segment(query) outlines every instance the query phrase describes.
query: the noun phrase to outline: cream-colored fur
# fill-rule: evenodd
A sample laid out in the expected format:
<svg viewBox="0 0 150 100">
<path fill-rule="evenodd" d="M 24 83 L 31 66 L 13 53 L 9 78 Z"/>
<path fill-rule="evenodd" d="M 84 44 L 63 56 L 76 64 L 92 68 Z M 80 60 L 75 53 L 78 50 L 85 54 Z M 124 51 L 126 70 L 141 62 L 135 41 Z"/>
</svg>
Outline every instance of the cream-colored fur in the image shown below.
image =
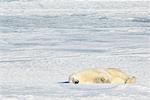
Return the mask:
<svg viewBox="0 0 150 100">
<path fill-rule="evenodd" d="M 134 84 L 136 82 L 136 78 L 133 76 L 128 75 L 120 70 L 121 69 L 113 68 L 109 68 L 105 70 L 111 75 L 112 79 L 111 83 L 121 83 L 130 84 Z"/>
<path fill-rule="evenodd" d="M 71 74 L 69 77 L 69 81 L 70 83 L 79 84 L 88 84 L 99 83 L 103 84 L 101 83 L 117 84 L 134 84 L 136 82 L 136 78 L 134 76 L 130 76 L 123 72 L 119 69 L 115 68 L 109 68 L 107 69 L 86 69 L 86 70 Z"/>
</svg>

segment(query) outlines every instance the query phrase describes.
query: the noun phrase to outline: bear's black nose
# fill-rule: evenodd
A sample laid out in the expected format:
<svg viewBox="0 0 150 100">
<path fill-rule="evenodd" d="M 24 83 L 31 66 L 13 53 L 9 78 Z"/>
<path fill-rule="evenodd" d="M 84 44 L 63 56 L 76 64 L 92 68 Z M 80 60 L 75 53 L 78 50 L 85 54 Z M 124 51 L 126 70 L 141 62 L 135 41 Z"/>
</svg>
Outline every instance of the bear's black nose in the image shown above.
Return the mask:
<svg viewBox="0 0 150 100">
<path fill-rule="evenodd" d="M 78 84 L 80 82 L 77 80 L 73 83 Z"/>
</svg>

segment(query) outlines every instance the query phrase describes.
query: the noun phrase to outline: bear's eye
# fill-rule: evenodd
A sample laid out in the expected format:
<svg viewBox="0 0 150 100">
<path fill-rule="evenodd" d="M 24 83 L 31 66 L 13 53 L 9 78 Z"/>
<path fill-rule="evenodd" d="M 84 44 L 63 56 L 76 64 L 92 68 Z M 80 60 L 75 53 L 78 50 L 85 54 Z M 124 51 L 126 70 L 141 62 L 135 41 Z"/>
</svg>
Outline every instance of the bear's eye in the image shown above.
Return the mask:
<svg viewBox="0 0 150 100">
<path fill-rule="evenodd" d="M 74 84 L 78 84 L 79 82 L 77 79 L 75 82 L 74 80 Z"/>
</svg>

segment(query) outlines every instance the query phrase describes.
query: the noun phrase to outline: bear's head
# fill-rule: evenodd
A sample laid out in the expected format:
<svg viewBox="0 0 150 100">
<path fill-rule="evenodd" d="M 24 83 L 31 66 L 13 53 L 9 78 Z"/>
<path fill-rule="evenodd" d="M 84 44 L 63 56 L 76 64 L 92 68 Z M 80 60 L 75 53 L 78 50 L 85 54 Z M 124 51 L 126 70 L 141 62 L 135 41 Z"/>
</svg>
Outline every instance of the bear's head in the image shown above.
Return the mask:
<svg viewBox="0 0 150 100">
<path fill-rule="evenodd" d="M 74 73 L 75 74 L 71 74 L 69 77 L 69 83 L 78 84 L 79 82 L 79 80 L 76 74 Z"/>
</svg>

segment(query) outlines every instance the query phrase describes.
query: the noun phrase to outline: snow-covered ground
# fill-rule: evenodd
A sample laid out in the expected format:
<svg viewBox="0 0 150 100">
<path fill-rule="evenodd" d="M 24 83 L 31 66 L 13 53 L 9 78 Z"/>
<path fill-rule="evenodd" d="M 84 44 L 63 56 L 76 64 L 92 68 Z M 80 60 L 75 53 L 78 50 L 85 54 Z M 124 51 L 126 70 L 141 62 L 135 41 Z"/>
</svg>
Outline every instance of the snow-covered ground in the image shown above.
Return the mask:
<svg viewBox="0 0 150 100">
<path fill-rule="evenodd" d="M 70 0 L 72 1 L 62 1 L 56 0 L 55 2 L 46 0 L 0 0 L 0 100 L 77 100 L 149 100 L 150 96 L 150 22 L 150 1 L 132 2 L 93 2 L 89 1 L 87 2 L 78 0 L 78 1 Z M 110 67 L 114 67 L 119 68 L 137 77 L 137 84 L 132 86 L 124 85 L 76 85 L 59 83 L 67 80 L 69 75 L 75 71 L 77 71 L 88 68 L 107 68 Z"/>
</svg>

